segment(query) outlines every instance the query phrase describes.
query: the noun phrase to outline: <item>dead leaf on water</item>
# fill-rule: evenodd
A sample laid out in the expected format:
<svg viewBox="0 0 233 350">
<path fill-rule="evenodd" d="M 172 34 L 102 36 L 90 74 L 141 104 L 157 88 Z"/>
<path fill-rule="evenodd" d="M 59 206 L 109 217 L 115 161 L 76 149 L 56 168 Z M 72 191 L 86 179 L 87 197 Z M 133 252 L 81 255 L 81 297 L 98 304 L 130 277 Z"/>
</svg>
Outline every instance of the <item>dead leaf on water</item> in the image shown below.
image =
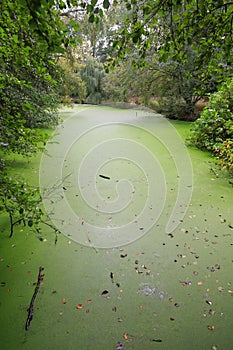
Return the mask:
<svg viewBox="0 0 233 350">
<path fill-rule="evenodd" d="M 104 290 L 101 294 L 102 297 L 109 297 L 109 291 L 108 290 Z"/>
<path fill-rule="evenodd" d="M 123 343 L 119 341 L 119 342 L 116 343 L 116 350 L 123 350 L 124 348 L 124 344 Z"/>
</svg>

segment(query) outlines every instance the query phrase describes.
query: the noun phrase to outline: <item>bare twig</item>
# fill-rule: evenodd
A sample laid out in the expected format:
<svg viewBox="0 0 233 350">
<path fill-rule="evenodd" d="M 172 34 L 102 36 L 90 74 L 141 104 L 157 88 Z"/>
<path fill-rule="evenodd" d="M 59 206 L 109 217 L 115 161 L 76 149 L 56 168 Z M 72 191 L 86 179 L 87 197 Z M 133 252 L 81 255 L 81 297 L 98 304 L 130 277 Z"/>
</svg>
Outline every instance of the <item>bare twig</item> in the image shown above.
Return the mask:
<svg viewBox="0 0 233 350">
<path fill-rule="evenodd" d="M 34 293 L 32 297 L 28 311 L 28 314 L 25 326 L 25 330 L 28 330 L 30 326 L 31 321 L 33 317 L 33 313 L 34 305 L 35 300 L 40 287 L 43 281 L 44 275 L 43 273 L 44 269 L 41 265 L 39 268 L 38 278 Z"/>
</svg>

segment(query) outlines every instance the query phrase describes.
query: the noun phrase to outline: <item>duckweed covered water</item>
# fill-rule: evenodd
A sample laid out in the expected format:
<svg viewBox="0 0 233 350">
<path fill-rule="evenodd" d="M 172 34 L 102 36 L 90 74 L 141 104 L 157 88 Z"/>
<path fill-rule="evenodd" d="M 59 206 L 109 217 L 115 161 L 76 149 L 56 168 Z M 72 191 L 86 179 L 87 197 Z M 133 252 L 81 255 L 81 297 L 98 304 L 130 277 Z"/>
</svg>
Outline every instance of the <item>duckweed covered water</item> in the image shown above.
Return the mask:
<svg viewBox="0 0 233 350">
<path fill-rule="evenodd" d="M 0 272 L 0 322 L 1 330 L 0 345 L 1 349 L 52 349 L 95 349 L 99 350 L 116 349 L 149 349 L 176 350 L 216 349 L 231 350 L 233 346 L 233 320 L 232 307 L 233 287 L 232 283 L 233 245 L 233 190 L 224 176 L 216 177 L 210 170 L 211 160 L 207 154 L 194 149 L 189 149 L 193 167 L 194 180 L 192 197 L 184 217 L 180 223 L 172 233 L 166 233 L 165 229 L 177 196 L 177 176 L 174 162 L 169 165 L 171 154 L 157 142 L 161 164 L 166 180 L 166 199 L 162 213 L 147 233 L 141 235 L 127 245 L 102 248 L 93 246 L 86 236 L 83 245 L 75 241 L 70 237 L 60 234 L 55 245 L 53 233 L 46 229 L 43 233 L 43 242 L 39 241 L 29 228 L 17 227 L 12 239 L 8 238 L 7 218 L 1 217 Z M 136 199 L 145 203 L 147 182 L 143 177 L 143 171 L 128 164 L 121 158 L 113 162 L 113 167 L 109 161 L 101 173 L 115 180 L 123 175 L 133 179 Z M 82 212 L 83 220 L 86 215 L 92 223 L 117 225 L 120 217 L 123 223 L 127 222 L 128 213 L 113 219 L 114 214 L 105 214 L 104 219 L 99 218 L 100 212 L 96 207 L 91 216 L 90 209 L 81 209 L 78 201 L 77 206 Z M 25 331 L 27 312 L 35 287 L 39 266 L 44 266 L 44 280 L 35 301 L 34 313 L 29 330 Z M 97 177 L 96 186 L 106 203 L 116 198 L 115 185 Z M 138 129 L 126 127 L 124 138 L 137 138 L 148 147 L 153 147 L 154 141 Z M 75 208 L 74 189 L 68 179 L 65 188 L 72 207 Z M 178 122 L 174 126 L 184 134 L 189 126 Z M 89 146 L 85 142 L 77 148 L 77 152 L 86 153 Z M 80 113 L 76 115 L 76 123 L 85 123 L 85 116 Z M 136 119 L 140 117 L 135 111 L 122 111 L 126 118 L 134 113 Z M 137 202 L 131 208 L 137 215 L 141 207 Z M 154 121 L 151 117 L 141 116 L 148 125 Z M 118 137 L 122 138 L 122 127 L 119 127 Z M 27 174 L 32 164 L 25 165 Z M 100 122 L 101 108 L 97 108 Z M 114 127 L 113 134 L 117 138 L 117 131 Z M 140 180 L 136 182 L 135 170 Z M 108 125 L 108 136 L 112 129 Z M 63 220 L 61 212 L 58 220 Z M 109 291 L 106 295 L 102 295 L 103 291 Z"/>
</svg>

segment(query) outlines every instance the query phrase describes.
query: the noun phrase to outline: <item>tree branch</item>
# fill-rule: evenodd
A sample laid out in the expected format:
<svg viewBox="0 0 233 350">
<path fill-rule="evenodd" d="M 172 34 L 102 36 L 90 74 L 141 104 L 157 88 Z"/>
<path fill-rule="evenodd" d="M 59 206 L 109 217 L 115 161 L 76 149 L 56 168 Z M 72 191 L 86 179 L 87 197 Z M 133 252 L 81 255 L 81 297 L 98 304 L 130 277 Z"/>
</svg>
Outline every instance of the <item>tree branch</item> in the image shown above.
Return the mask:
<svg viewBox="0 0 233 350">
<path fill-rule="evenodd" d="M 41 265 L 39 268 L 38 278 L 34 293 L 32 297 L 28 311 L 28 314 L 25 326 L 25 330 L 28 330 L 33 317 L 34 305 L 35 300 L 40 287 L 43 281 L 44 275 L 43 273 L 44 269 Z"/>
</svg>

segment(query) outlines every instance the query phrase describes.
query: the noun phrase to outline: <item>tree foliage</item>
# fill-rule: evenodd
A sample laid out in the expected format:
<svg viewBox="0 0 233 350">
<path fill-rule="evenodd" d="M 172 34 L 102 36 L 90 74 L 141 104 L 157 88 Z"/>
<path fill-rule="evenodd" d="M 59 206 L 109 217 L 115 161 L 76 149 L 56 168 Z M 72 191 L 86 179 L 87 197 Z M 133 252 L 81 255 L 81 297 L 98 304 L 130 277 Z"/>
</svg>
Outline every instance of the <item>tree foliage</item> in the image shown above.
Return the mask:
<svg viewBox="0 0 233 350">
<path fill-rule="evenodd" d="M 155 56 L 157 63 L 154 67 L 163 79 L 164 93 L 163 99 L 165 115 L 177 116 L 191 114 L 194 118 L 195 103 L 204 96 L 216 90 L 226 77 L 232 75 L 232 26 L 233 4 L 225 1 L 218 2 L 210 0 L 174 1 L 166 0 L 154 2 L 150 0 L 142 1 L 127 0 L 118 3 L 124 3 L 127 10 L 124 22 L 117 28 L 118 35 L 111 43 L 117 55 L 112 55 L 112 63 L 115 67 L 121 59 L 128 59 L 129 55 L 134 54 L 135 59 L 132 63 L 133 67 L 143 66 L 144 72 L 151 68 L 151 61 Z M 172 108 L 175 100 L 176 106 Z"/>
<path fill-rule="evenodd" d="M 102 63 L 97 61 L 90 57 L 85 60 L 85 64 L 81 67 L 80 71 L 82 80 L 85 82 L 87 89 L 87 93 L 86 102 L 89 103 L 94 104 L 98 104 L 100 103 L 103 96 L 102 83 L 102 81 L 105 75 L 104 69 Z"/>
</svg>

